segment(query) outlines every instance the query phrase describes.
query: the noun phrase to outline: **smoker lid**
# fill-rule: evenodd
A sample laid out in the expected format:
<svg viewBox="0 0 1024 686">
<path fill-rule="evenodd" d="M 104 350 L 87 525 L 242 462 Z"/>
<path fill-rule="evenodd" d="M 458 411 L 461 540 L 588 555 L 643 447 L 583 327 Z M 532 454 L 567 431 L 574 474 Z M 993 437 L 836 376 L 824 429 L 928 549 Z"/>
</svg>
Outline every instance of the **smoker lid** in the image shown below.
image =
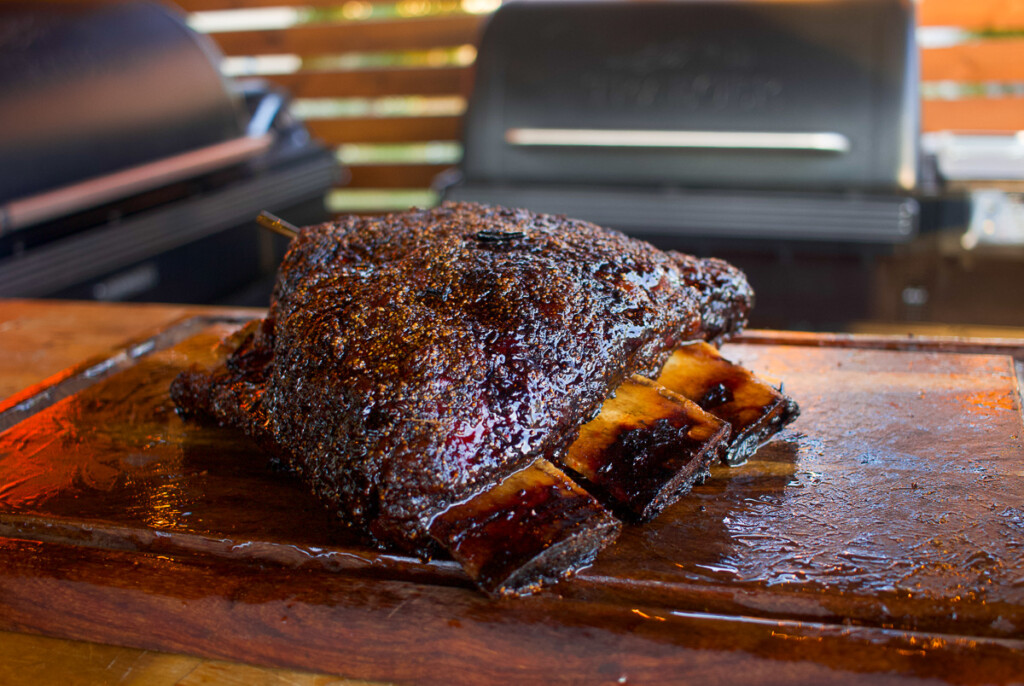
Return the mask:
<svg viewBox="0 0 1024 686">
<path fill-rule="evenodd" d="M 907 191 L 914 185 L 918 128 L 917 79 L 913 10 L 909 0 L 726 0 L 682 2 L 609 2 L 581 0 L 510 2 L 493 14 L 480 44 L 475 90 L 466 116 L 463 170 L 466 182 L 492 184 L 581 184 L 821 190 L 848 189 Z"/>
<path fill-rule="evenodd" d="M 107 3 L 99 4 L 26 2 L 0 5 L 0 203 L 245 135 L 244 105 L 240 96 L 232 91 L 218 70 L 219 54 L 208 39 L 193 32 L 175 11 L 155 3 Z"/>
</svg>

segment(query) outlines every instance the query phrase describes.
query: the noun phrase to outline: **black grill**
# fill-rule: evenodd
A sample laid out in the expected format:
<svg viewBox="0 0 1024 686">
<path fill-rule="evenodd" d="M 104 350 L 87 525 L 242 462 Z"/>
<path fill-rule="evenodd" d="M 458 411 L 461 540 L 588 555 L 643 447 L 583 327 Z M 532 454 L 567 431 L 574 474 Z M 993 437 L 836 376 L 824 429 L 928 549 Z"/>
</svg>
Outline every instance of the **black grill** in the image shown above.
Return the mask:
<svg viewBox="0 0 1024 686">
<path fill-rule="evenodd" d="M 274 270 L 285 241 L 261 235 L 252 220 L 264 208 L 300 224 L 325 220 L 324 193 L 341 175 L 333 153 L 318 144 L 288 115 L 286 94 L 259 83 L 236 83 L 221 77 L 219 55 L 211 42 L 189 29 L 179 15 L 156 3 L 4 3 L 0 8 L 0 198 L 0 296 L 94 298 L 108 300 L 156 300 L 176 302 L 224 302 Z M 252 303 L 265 304 L 265 295 Z"/>
<path fill-rule="evenodd" d="M 567 214 L 642 235 L 892 244 L 910 240 L 917 228 L 918 205 L 913 197 L 917 165 L 918 111 L 916 53 L 912 4 L 891 0 L 725 2 L 528 2 L 507 4 L 494 14 L 480 43 L 476 85 L 464 125 L 465 157 L 458 175 L 441 180 L 446 198 L 489 202 Z"/>
</svg>

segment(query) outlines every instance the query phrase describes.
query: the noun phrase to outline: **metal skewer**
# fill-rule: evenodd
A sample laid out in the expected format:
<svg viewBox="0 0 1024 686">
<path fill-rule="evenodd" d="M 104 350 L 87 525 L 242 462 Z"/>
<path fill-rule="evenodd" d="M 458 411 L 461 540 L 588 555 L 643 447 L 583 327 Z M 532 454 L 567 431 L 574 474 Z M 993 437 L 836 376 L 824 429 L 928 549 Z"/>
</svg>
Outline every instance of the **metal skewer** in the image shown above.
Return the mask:
<svg viewBox="0 0 1024 686">
<path fill-rule="evenodd" d="M 255 221 L 262 227 L 291 239 L 295 238 L 299 233 L 299 228 L 266 211 L 261 211 Z"/>
</svg>

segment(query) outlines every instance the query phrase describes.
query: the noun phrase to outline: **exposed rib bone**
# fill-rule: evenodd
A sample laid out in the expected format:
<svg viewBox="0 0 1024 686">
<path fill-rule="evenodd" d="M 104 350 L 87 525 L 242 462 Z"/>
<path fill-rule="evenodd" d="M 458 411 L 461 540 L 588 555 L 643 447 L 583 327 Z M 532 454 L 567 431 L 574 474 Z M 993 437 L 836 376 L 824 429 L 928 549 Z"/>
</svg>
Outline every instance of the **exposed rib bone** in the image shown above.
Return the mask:
<svg viewBox="0 0 1024 686">
<path fill-rule="evenodd" d="M 621 525 L 612 515 L 562 471 L 542 458 L 466 502 L 450 508 L 435 518 L 429 532 L 462 566 L 477 585 L 489 594 L 512 595 L 530 592 L 543 583 L 559 580 L 566 574 L 590 563 L 599 551 L 618 535 Z"/>
<path fill-rule="evenodd" d="M 728 464 L 735 465 L 743 463 L 770 437 L 798 416 L 799 408 L 795 402 L 770 385 L 758 379 L 749 371 L 724 359 L 714 347 L 704 342 L 698 342 L 677 349 L 666 363 L 657 379 L 657 383 L 695 402 L 704 409 L 728 423 L 732 429 L 732 437 L 724 457 Z"/>
<path fill-rule="evenodd" d="M 709 463 L 718 455 L 729 435 L 729 426 L 703 410 L 694 403 L 643 377 L 635 376 L 619 387 L 614 396 L 606 401 L 597 417 L 582 427 L 579 436 L 562 460 L 562 464 L 581 476 L 589 490 L 618 515 L 631 521 L 645 521 L 652 518 L 707 473 Z"/>
</svg>

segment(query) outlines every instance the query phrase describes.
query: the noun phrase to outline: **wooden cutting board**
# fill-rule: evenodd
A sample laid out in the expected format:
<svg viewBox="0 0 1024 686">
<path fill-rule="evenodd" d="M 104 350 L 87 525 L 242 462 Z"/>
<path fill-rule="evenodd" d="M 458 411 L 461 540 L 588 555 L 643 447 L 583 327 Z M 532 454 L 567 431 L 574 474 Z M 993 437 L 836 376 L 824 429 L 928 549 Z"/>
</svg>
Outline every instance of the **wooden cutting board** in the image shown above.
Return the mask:
<svg viewBox="0 0 1024 686">
<path fill-rule="evenodd" d="M 484 599 L 450 560 L 426 562 L 364 548 L 289 475 L 273 467 L 255 446 L 234 431 L 185 423 L 174 412 L 166 388 L 176 373 L 191 364 L 212 364 L 221 353 L 217 342 L 240 323 L 229 318 L 201 317 L 184 321 L 138 343 L 16 396 L 0 409 L 0 627 L 327 672 L 344 664 L 346 674 L 363 678 L 469 683 L 510 679 L 639 682 L 698 675 L 709 683 L 733 681 L 739 669 L 753 683 L 843 675 L 847 681 L 873 683 L 899 677 L 932 677 L 959 683 L 1014 681 L 1024 672 L 1024 428 L 1018 371 L 1009 355 L 944 353 L 925 343 L 866 347 L 828 337 L 753 336 L 724 348 L 726 357 L 784 385 L 804 411 L 799 420 L 742 467 L 715 467 L 710 478 L 649 525 L 629 528 L 588 570 L 542 594 L 514 601 Z"/>
</svg>

